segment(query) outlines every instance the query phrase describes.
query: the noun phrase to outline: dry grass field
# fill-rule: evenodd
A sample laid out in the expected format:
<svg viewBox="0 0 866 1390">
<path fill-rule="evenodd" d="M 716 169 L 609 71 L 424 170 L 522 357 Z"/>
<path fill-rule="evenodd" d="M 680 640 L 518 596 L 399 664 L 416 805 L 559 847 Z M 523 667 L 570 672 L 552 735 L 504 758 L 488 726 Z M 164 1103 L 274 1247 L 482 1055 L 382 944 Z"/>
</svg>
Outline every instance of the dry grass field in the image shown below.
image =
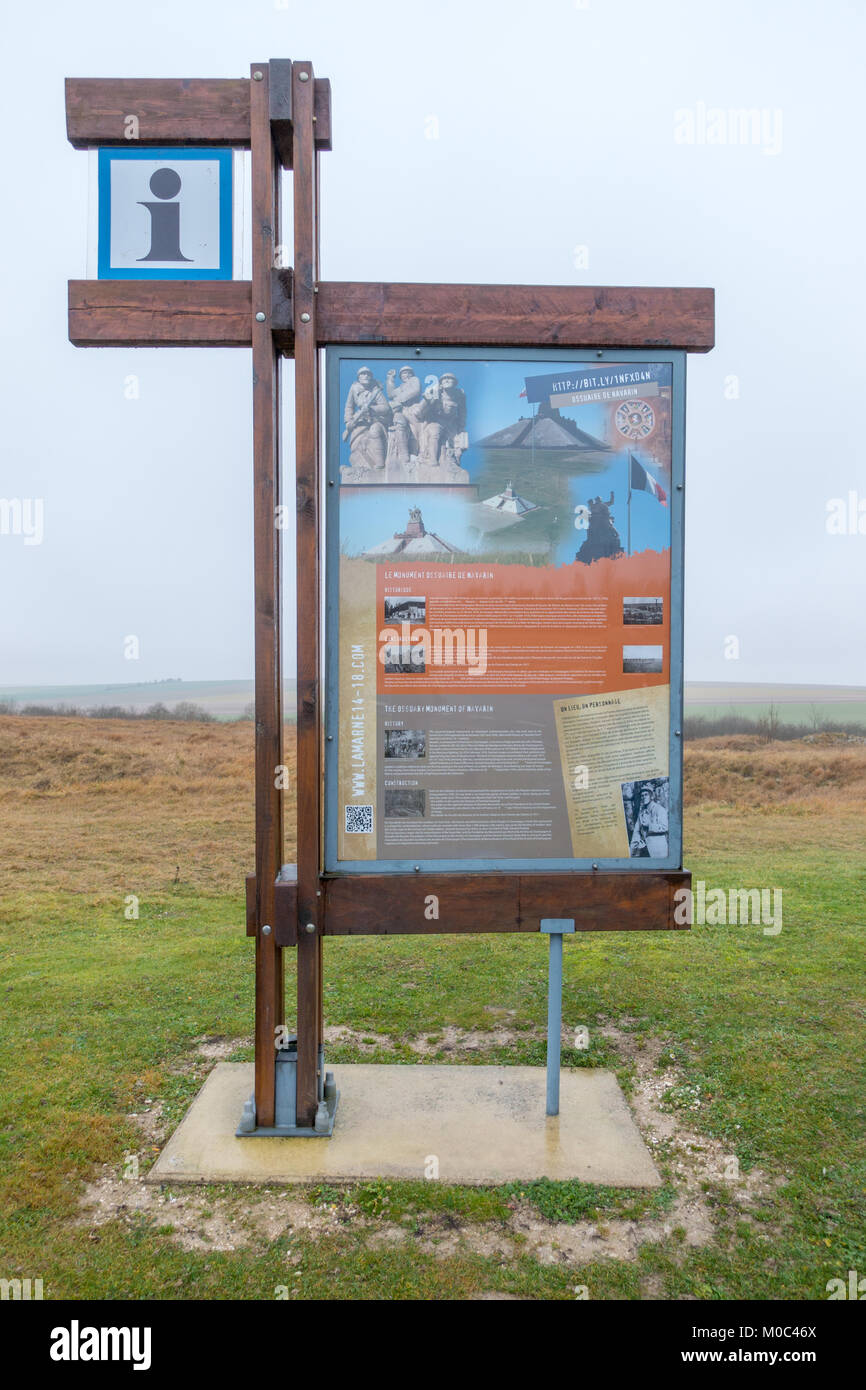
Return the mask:
<svg viewBox="0 0 866 1390">
<path fill-rule="evenodd" d="M 253 862 L 253 728 L 251 722 L 207 723 L 0 716 L 0 892 L 29 891 L 35 884 L 101 897 L 164 890 L 178 884 L 203 893 L 239 893 Z M 827 742 L 764 743 L 750 736 L 698 740 L 685 748 L 686 847 L 694 852 L 759 837 L 768 846 L 800 840 L 863 851 L 866 796 L 866 744 Z M 295 799 L 293 790 L 286 794 L 287 861 L 293 854 Z M 294 783 L 294 726 L 286 727 L 286 758 Z"/>
<path fill-rule="evenodd" d="M 27 891 L 37 884 L 100 897 L 164 890 L 176 884 L 207 893 L 238 893 L 253 864 L 253 725 L 248 721 L 221 724 L 82 718 L 0 717 L 0 891 Z M 287 832 L 294 834 L 294 793 L 287 793 Z M 293 727 L 288 727 L 286 754 L 291 773 L 294 768 Z"/>
</svg>

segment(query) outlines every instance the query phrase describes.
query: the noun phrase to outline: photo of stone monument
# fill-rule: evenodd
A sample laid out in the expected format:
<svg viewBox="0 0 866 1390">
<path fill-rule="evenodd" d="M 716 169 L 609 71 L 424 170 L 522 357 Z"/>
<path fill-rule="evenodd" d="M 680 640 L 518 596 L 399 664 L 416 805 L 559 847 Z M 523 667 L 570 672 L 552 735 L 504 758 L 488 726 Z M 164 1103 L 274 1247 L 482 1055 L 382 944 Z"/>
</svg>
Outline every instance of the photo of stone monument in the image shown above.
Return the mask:
<svg viewBox="0 0 866 1390">
<path fill-rule="evenodd" d="M 387 369 L 384 386 L 368 365 L 360 367 L 346 397 L 343 415 L 343 441 L 349 444 L 349 463 L 339 468 L 343 485 L 470 484 L 469 473 L 459 465 L 461 457 L 469 446 L 466 424 L 466 394 L 452 371 L 427 375 L 424 387 L 413 366 Z"/>
<path fill-rule="evenodd" d="M 364 553 L 366 558 L 391 557 L 389 556 L 411 559 L 430 558 L 449 559 L 458 553 L 457 548 L 435 533 L 426 530 L 420 507 L 409 507 L 408 521 L 404 531 L 395 533 L 389 538 L 367 549 Z"/>
<path fill-rule="evenodd" d="M 586 538 L 574 558 L 581 563 L 589 564 L 598 559 L 615 557 L 623 554 L 623 547 L 618 531 L 614 525 L 611 510 L 614 504 L 614 494 L 612 490 L 606 503 L 599 495 L 589 499 L 587 505 L 589 514 Z"/>
</svg>

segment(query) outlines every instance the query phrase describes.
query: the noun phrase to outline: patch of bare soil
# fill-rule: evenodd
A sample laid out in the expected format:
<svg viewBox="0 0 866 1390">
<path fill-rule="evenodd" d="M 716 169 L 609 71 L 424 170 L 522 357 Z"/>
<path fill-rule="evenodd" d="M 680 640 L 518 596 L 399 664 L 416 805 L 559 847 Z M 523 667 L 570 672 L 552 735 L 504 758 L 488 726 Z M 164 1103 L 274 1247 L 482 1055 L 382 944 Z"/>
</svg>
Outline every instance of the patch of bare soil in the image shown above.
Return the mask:
<svg viewBox="0 0 866 1390">
<path fill-rule="evenodd" d="M 200 1187 L 180 1188 L 157 1186 L 117 1175 L 115 1170 L 105 1167 L 102 1175 L 86 1187 L 77 1224 L 98 1235 L 98 1227 L 116 1219 L 133 1226 L 144 1220 L 157 1229 L 168 1228 L 182 1249 L 231 1251 L 254 1244 L 305 1234 L 315 1237 L 334 1234 L 350 1224 L 363 1227 L 372 1223 L 349 1207 L 314 1206 L 290 1192 L 244 1188 L 220 1196 Z"/>
<path fill-rule="evenodd" d="M 371 1053 L 380 1050 L 394 1050 L 394 1040 L 390 1036 L 378 1034 L 369 1030 L 356 1030 L 344 1025 L 337 1025 L 324 1027 L 324 1040 L 326 1044 L 351 1046 L 361 1052 Z"/>
<path fill-rule="evenodd" d="M 406 1041 L 407 1048 L 421 1058 L 434 1056 L 438 1053 L 471 1053 L 511 1046 L 528 1036 L 525 1031 L 499 1026 L 488 1029 L 468 1030 L 449 1025 L 444 1028 Z M 367 1030 L 357 1030 L 345 1025 L 337 1025 L 324 1028 L 325 1043 L 350 1046 L 361 1053 L 394 1050 L 395 1042 L 392 1037 Z M 516 1010 L 487 1009 L 493 1015 L 512 1018 L 516 1016 Z M 567 1045 L 571 1045 L 571 1035 L 564 1030 L 563 1037 Z"/>
<path fill-rule="evenodd" d="M 599 1259 L 635 1260 L 641 1246 L 675 1237 L 681 1250 L 706 1246 L 715 1238 L 711 1207 L 705 1187 L 724 1183 L 741 1209 L 742 1218 L 750 1222 L 749 1209 L 771 1197 L 775 1183 L 757 1168 L 743 1176 L 723 1144 L 692 1129 L 682 1109 L 669 1110 L 664 1099 L 673 1086 L 683 1092 L 683 1074 L 662 1040 L 626 1031 L 636 1020 L 622 1018 L 625 1028 L 609 1023 L 598 1028 L 622 1061 L 631 1064 L 634 1078 L 629 1103 L 647 1146 L 672 1171 L 677 1194 L 673 1207 L 662 1216 L 558 1222 L 543 1218 L 528 1201 L 517 1202 L 507 1222 L 465 1223 L 454 1213 L 418 1213 L 408 1225 L 365 1217 L 357 1208 L 342 1202 L 313 1206 L 290 1190 L 237 1188 L 217 1195 L 197 1187 L 160 1188 L 137 1180 L 135 1161 L 126 1164 L 127 1177 L 109 1168 L 85 1190 L 79 1222 L 98 1236 L 98 1226 L 117 1219 L 133 1224 L 144 1219 L 170 1230 L 180 1245 L 187 1250 L 232 1250 L 253 1243 L 300 1235 L 316 1238 L 345 1231 L 361 1232 L 370 1249 L 414 1245 L 421 1253 L 445 1260 L 465 1251 L 505 1264 L 522 1252 L 547 1265 L 581 1266 Z M 442 1051 L 464 1053 L 508 1045 L 521 1035 L 516 1030 L 498 1026 L 488 1031 L 447 1028 L 411 1044 L 420 1057 Z M 131 1117 L 140 1127 L 148 1157 L 130 1156 L 145 1168 L 165 1136 L 160 1103 Z M 394 1046 L 386 1036 L 334 1026 L 325 1031 L 329 1040 L 372 1051 Z M 241 1044 L 237 1040 L 216 1036 L 196 1039 L 196 1066 L 226 1058 Z M 650 1276 L 645 1282 L 644 1297 L 659 1297 L 660 1289 Z M 774 1231 L 762 1223 L 761 1236 L 771 1241 Z M 301 1258 L 289 1252 L 289 1264 Z"/>
<path fill-rule="evenodd" d="M 479 1052 L 511 1046 L 529 1036 L 528 1032 L 502 1027 L 496 1027 L 489 1030 L 467 1030 L 448 1025 L 436 1034 L 428 1034 L 409 1043 L 410 1049 L 419 1056 L 431 1056 L 440 1053 L 466 1053 Z M 568 1040 L 570 1045 L 570 1034 Z"/>
<path fill-rule="evenodd" d="M 211 1035 L 193 1039 L 198 1057 L 214 1062 L 227 1060 L 236 1051 L 243 1046 L 252 1045 L 253 1041 L 252 1035 L 246 1038 L 230 1038 L 223 1035 Z"/>
</svg>

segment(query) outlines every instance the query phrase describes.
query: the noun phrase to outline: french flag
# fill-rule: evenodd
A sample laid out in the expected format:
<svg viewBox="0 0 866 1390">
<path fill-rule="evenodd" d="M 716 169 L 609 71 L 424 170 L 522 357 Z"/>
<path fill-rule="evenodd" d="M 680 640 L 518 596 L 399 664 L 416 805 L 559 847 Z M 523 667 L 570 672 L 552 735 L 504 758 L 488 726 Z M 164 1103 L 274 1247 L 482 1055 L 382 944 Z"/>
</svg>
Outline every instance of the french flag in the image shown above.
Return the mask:
<svg viewBox="0 0 866 1390">
<path fill-rule="evenodd" d="M 656 498 L 663 506 L 667 505 L 668 498 L 666 492 L 637 459 L 630 452 L 629 456 L 630 468 L 630 489 L 635 490 L 640 490 L 648 492 Z"/>
</svg>

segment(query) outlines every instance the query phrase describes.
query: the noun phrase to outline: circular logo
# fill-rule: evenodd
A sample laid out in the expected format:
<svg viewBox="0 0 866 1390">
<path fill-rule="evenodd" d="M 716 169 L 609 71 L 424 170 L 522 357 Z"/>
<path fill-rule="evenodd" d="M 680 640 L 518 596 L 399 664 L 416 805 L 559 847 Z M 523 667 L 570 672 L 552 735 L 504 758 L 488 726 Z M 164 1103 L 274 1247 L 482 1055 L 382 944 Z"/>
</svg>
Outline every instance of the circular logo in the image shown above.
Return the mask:
<svg viewBox="0 0 866 1390">
<path fill-rule="evenodd" d="M 617 407 L 615 414 L 615 423 L 619 432 L 628 439 L 645 439 L 653 430 L 655 426 L 655 419 L 653 409 L 645 400 L 632 400 L 624 402 Z"/>
</svg>

